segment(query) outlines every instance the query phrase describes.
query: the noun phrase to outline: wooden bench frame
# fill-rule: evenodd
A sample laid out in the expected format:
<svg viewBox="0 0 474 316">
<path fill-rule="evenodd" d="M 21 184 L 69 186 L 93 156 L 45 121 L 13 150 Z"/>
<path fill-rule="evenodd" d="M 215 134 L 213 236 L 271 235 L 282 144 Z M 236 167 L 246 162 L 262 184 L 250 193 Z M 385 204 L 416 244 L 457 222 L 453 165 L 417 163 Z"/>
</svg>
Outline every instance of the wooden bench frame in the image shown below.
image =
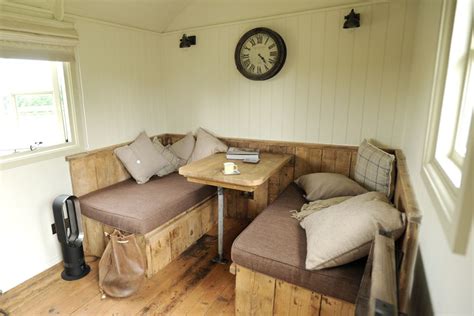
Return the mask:
<svg viewBox="0 0 474 316">
<path fill-rule="evenodd" d="M 136 234 L 138 244 L 142 251 L 146 256 L 147 267 L 146 272 L 147 277 L 151 277 L 176 258 L 195 242 L 211 229 L 217 223 L 217 198 L 215 195 L 194 206 L 166 223 L 151 231 L 145 234 Z M 85 254 L 101 257 L 108 242 L 108 240 L 104 233 L 112 233 L 115 228 L 92 219 L 83 215 L 83 224 L 85 233 L 84 246 Z"/>
<path fill-rule="evenodd" d="M 399 150 L 387 150 L 396 156 L 396 171 L 395 191 L 393 203 L 401 211 L 406 214 L 407 222 L 406 231 L 397 243 L 397 251 L 400 259 L 397 271 L 397 277 L 398 309 L 401 314 L 407 314 L 412 287 L 414 270 L 418 246 L 418 234 L 422 216 L 417 206 L 409 178 L 404 154 Z M 351 303 L 338 300 L 291 284 L 254 271 L 250 277 L 239 277 L 239 268 L 243 271 L 241 266 L 236 265 L 237 270 L 236 285 L 236 314 L 247 315 L 252 314 L 261 315 L 268 315 L 269 310 L 276 314 L 276 308 L 282 304 L 273 300 L 273 307 L 270 308 L 269 298 L 279 299 L 278 288 L 267 285 L 273 282 L 297 289 L 299 293 L 305 293 L 306 297 L 319 295 L 323 301 L 318 310 L 314 308 L 315 301 L 306 299 L 297 304 L 297 309 L 304 311 L 319 311 L 315 315 L 354 315 L 355 305 Z M 293 174 L 295 179 L 300 175 L 312 172 L 334 172 L 352 176 L 357 156 L 357 147 L 316 145 L 312 144 L 284 143 L 287 153 L 294 146 L 295 157 Z M 240 303 L 255 308 L 250 311 Z M 254 146 L 261 141 L 252 141 Z M 284 308 L 296 308 L 296 306 L 288 307 Z"/>
<path fill-rule="evenodd" d="M 222 138 L 229 146 L 258 148 L 262 151 L 291 154 L 295 157 L 284 167 L 280 173 L 271 177 L 268 181 L 264 198 L 269 203 L 273 202 L 284 189 L 295 179 L 304 174 L 314 172 L 331 172 L 343 174 L 347 176 L 353 176 L 357 157 L 357 147 L 289 142 L 242 139 L 234 138 Z M 398 302 L 400 313 L 407 313 L 413 280 L 414 267 L 417 254 L 419 226 L 421 222 L 421 213 L 418 209 L 410 183 L 404 155 L 400 150 L 386 150 L 397 157 L 397 170 L 394 204 L 400 211 L 405 212 L 407 219 L 407 225 L 405 233 L 397 244 L 397 252 L 402 255 L 397 268 Z M 125 143 L 72 156 L 65 158 L 69 161 L 74 194 L 80 196 L 127 179 L 131 177 L 113 153 L 114 148 L 125 145 Z M 226 190 L 226 216 L 237 218 L 253 218 L 258 215 L 253 205 L 258 204 L 259 196 L 249 196 L 236 191 Z M 181 134 L 164 134 L 158 136 L 164 145 L 171 144 L 185 136 Z M 92 226 L 90 219 L 86 219 L 86 236 L 86 244 L 95 239 L 89 231 Z M 181 227 L 189 227 L 193 225 L 186 222 L 183 216 L 183 224 L 172 224 Z M 182 236 L 170 234 L 171 243 Z M 251 296 L 256 301 L 251 303 L 258 306 L 259 296 Z M 208 226 L 201 223 L 202 228 L 199 232 L 204 233 Z M 155 246 L 149 245 L 149 254 Z M 147 271 L 149 275 L 158 270 Z M 343 314 L 352 314 L 353 308 L 349 308 L 351 312 Z M 237 294 L 241 287 L 237 284 Z M 335 300 L 328 298 L 328 303 Z M 102 231 L 110 227 L 103 227 Z M 175 255 L 180 251 L 175 250 Z M 189 214 L 193 212 L 188 210 Z"/>
<path fill-rule="evenodd" d="M 180 255 L 192 244 L 210 230 L 217 221 L 217 196 L 213 195 L 182 213 L 164 224 L 145 234 L 135 234 L 142 253 L 146 254 L 147 268 L 146 272 L 147 277 L 151 277 Z M 74 195 L 79 197 L 89 193 L 131 178 L 129 174 L 113 152 L 115 148 L 128 144 L 126 143 L 66 157 L 69 164 Z M 108 241 L 104 233 L 111 233 L 115 228 L 83 215 L 83 223 L 85 235 L 84 248 L 86 254 L 101 257 Z"/>
<path fill-rule="evenodd" d="M 353 315 L 355 311 L 355 305 L 344 301 L 327 296 L 318 293 L 266 275 L 252 270 L 239 265 L 235 265 L 236 275 L 236 290 L 235 315 L 319 315 L 323 316 L 344 315 Z"/>
</svg>

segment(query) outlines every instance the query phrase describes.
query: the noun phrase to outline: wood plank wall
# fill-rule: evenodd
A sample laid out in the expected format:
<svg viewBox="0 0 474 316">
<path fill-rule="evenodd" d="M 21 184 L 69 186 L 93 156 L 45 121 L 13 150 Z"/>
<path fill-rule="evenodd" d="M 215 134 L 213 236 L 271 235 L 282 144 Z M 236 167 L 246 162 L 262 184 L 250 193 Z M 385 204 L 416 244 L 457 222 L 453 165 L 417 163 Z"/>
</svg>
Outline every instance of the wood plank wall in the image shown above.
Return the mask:
<svg viewBox="0 0 474 316">
<path fill-rule="evenodd" d="M 354 4 L 355 10 L 361 14 L 361 28 L 347 30 L 342 28 L 343 18 L 351 8 L 330 8 L 323 10 L 292 15 L 216 26 L 191 31 L 198 37 L 199 43 L 190 49 L 179 49 L 177 43 L 182 33 L 175 32 L 163 35 L 164 54 L 162 68 L 166 76 L 159 88 L 163 90 L 163 101 L 166 107 L 167 132 L 184 133 L 201 126 L 208 128 L 221 135 L 236 137 L 339 144 L 359 144 L 363 138 L 373 138 L 390 147 L 398 147 L 401 143 L 401 136 L 406 109 L 406 93 L 410 68 L 409 57 L 412 50 L 409 33 L 413 31 L 413 22 L 408 19 L 407 0 L 398 0 L 366 4 Z M 271 80 L 255 82 L 246 79 L 236 69 L 233 57 L 236 44 L 243 33 L 255 27 L 268 27 L 278 32 L 284 39 L 288 48 L 287 60 L 281 72 Z"/>
</svg>

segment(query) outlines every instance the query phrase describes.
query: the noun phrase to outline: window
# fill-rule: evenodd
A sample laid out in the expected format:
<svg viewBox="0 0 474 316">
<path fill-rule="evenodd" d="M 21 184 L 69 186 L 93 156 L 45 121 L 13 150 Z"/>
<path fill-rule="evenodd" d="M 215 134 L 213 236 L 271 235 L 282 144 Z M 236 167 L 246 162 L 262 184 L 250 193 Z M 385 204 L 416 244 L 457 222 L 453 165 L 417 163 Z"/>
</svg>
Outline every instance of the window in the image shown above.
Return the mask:
<svg viewBox="0 0 474 316">
<path fill-rule="evenodd" d="M 55 19 L 46 15 L 39 16 L 36 11 L 21 7 L 7 1 L 1 5 L 2 11 L 0 34 L 0 170 L 31 163 L 37 161 L 71 154 L 80 151 L 83 138 L 79 132 L 83 126 L 80 85 L 80 79 L 76 57 L 76 49 L 79 42 L 79 36 L 71 21 Z"/>
<path fill-rule="evenodd" d="M 444 0 L 443 5 L 443 15 L 438 49 L 437 64 L 433 93 L 429 127 L 424 156 L 423 176 L 430 192 L 451 246 L 456 251 L 462 248 L 459 238 L 465 221 L 470 223 L 471 210 L 469 204 L 469 178 L 468 174 L 472 172 L 472 154 L 469 149 L 474 145 L 472 138 L 472 127 L 474 100 L 474 60 L 473 5 L 471 0 L 462 0 L 454 1 Z"/>
<path fill-rule="evenodd" d="M 65 78 L 65 71 L 66 63 L 59 62 L 0 58 L 0 136 L 0 156 L 5 156 L 17 154 L 69 143 L 71 139 L 71 135 L 68 105 L 68 99 Z"/>
</svg>

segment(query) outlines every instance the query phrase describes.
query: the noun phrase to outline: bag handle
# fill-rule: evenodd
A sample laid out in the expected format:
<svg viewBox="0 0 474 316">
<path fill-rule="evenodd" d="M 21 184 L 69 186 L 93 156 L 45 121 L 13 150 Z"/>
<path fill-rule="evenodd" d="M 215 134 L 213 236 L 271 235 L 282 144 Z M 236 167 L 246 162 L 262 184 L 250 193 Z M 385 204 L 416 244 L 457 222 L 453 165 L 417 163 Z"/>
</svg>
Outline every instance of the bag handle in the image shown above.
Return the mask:
<svg viewBox="0 0 474 316">
<path fill-rule="evenodd" d="M 115 236 L 118 238 L 117 241 L 118 243 L 125 244 L 129 242 L 129 240 L 124 238 L 127 237 L 120 231 L 116 229 L 113 230 L 115 231 L 111 234 L 107 232 L 104 231 L 104 235 L 108 238 L 109 238 L 110 240 L 111 236 Z"/>
</svg>

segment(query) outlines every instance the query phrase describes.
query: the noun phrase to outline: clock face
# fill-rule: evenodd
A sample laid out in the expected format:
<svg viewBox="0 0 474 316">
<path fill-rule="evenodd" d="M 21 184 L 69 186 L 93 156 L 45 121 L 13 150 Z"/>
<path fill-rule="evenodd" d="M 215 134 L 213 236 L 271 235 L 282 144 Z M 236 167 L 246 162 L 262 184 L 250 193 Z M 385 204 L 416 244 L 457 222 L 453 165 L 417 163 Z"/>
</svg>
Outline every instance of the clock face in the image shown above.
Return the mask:
<svg viewBox="0 0 474 316">
<path fill-rule="evenodd" d="M 235 59 L 237 68 L 246 78 L 253 80 L 266 80 L 276 75 L 282 68 L 286 58 L 286 47 L 284 41 L 278 33 L 266 28 L 256 28 L 244 34 L 237 45 L 235 53 Z"/>
</svg>

